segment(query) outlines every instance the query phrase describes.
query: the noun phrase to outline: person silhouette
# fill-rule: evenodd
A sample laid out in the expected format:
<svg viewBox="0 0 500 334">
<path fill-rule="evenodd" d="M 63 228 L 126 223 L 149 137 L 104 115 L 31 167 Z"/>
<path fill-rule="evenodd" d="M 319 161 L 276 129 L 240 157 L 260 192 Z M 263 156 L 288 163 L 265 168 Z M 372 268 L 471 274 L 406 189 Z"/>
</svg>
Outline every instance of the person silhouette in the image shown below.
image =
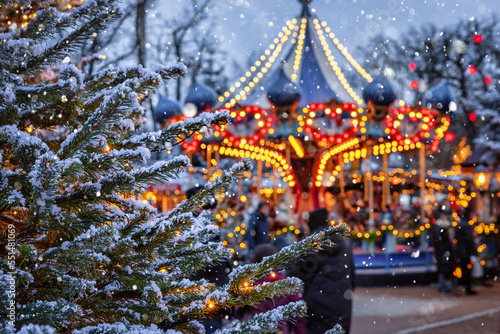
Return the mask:
<svg viewBox="0 0 500 334">
<path fill-rule="evenodd" d="M 319 334 L 333 328 L 336 324 L 340 324 L 347 334 L 349 333 L 351 321 L 353 291 L 355 287 L 354 278 L 354 265 L 351 245 L 347 239 L 331 237 L 332 245 L 324 246 L 322 250 L 307 256 L 301 261 L 294 263 L 290 269 L 289 275 L 298 277 L 303 280 L 304 284 L 303 298 L 307 304 L 308 308 L 307 326 L 308 334 Z M 329 223 L 327 210 L 323 208 L 310 212 L 308 222 L 312 234 L 316 233 L 328 228 Z"/>
</svg>

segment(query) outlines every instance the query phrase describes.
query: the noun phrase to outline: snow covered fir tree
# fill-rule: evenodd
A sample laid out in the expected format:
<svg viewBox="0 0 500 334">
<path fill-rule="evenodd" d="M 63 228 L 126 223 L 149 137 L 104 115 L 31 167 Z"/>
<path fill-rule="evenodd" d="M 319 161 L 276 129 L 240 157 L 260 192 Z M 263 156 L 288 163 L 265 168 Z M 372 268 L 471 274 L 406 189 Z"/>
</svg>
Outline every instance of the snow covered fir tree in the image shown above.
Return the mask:
<svg viewBox="0 0 500 334">
<path fill-rule="evenodd" d="M 297 292 L 303 284 L 295 277 L 264 285 L 254 286 L 254 282 L 284 267 L 286 263 L 319 248 L 333 236 L 345 236 L 345 226 L 337 226 L 292 245 L 258 263 L 238 267 L 230 273 L 228 284 L 218 287 L 204 279 L 192 279 L 193 274 L 230 255 L 221 243 L 212 240 L 218 231 L 208 210 L 197 216 L 192 211 L 223 191 L 251 167 L 247 160 L 237 164 L 170 212 L 160 213 L 139 198 L 146 187 L 156 182 L 170 182 L 191 164 L 186 156 L 179 156 L 163 161 L 151 162 L 152 153 L 170 149 L 194 134 L 215 127 L 222 127 L 231 120 L 228 112 L 205 113 L 155 132 L 146 132 L 143 127 L 144 110 L 141 105 L 163 82 L 186 74 L 186 68 L 181 64 L 171 67 L 158 66 L 148 69 L 138 66 L 106 69 L 86 77 L 74 64 L 73 51 L 121 14 L 117 1 L 88 0 L 64 14 L 49 6 L 52 1 L 32 1 L 42 8 L 26 26 L 1 34 L 0 53 L 0 204 L 1 248 L 0 273 L 1 333 L 204 333 L 200 322 L 239 306 L 252 305 L 267 298 Z M 245 323 L 234 323 L 220 333 L 263 333 L 273 331 L 281 321 L 305 314 L 306 306 L 303 302 L 295 302 L 257 316 Z M 1 10 L 30 6 L 31 1 L 1 1 Z M 48 68 L 59 74 L 51 80 L 37 80 Z"/>
</svg>

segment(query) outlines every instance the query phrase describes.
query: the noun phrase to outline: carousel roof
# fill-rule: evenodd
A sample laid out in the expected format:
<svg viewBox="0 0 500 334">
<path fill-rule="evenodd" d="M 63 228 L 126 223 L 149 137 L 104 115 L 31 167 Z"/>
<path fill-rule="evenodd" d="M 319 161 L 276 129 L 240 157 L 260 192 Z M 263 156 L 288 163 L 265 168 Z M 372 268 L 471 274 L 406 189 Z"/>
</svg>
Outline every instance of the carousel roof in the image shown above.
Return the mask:
<svg viewBox="0 0 500 334">
<path fill-rule="evenodd" d="M 182 115 L 182 108 L 180 104 L 176 101 L 172 100 L 160 95 L 159 100 L 154 110 L 153 114 L 154 120 L 160 124 L 165 122 L 177 115 Z"/>
<path fill-rule="evenodd" d="M 242 78 L 218 100 L 225 107 L 232 107 L 237 103 L 244 106 L 257 106 L 264 109 L 269 108 L 268 92 L 272 85 L 284 75 L 297 86 L 300 94 L 298 104 L 299 108 L 307 107 L 313 103 L 323 103 L 335 99 L 340 102 L 363 104 L 363 99 L 352 89 L 338 64 L 334 51 L 338 48 L 338 53 L 368 82 L 372 81 L 371 76 L 364 71 L 326 25 L 326 22 L 321 22 L 316 16 L 311 14 L 308 7 L 309 1 L 301 1 L 303 5 L 302 14 L 287 23 L 283 30 L 273 42 L 268 49 Z"/>
<path fill-rule="evenodd" d="M 283 106 L 290 105 L 296 102 L 300 97 L 299 88 L 284 74 L 283 69 L 280 69 L 278 78 L 271 86 L 267 91 L 267 97 L 271 103 L 277 106 Z"/>
<path fill-rule="evenodd" d="M 442 80 L 439 84 L 431 89 L 425 93 L 424 98 L 424 105 L 428 108 L 434 109 L 442 113 L 448 113 L 453 111 L 457 108 L 452 107 L 455 100 L 454 96 L 449 85 L 448 80 Z"/>
<path fill-rule="evenodd" d="M 204 111 L 208 108 L 214 107 L 216 104 L 216 94 L 214 90 L 206 85 L 205 85 L 195 80 L 189 90 L 185 100 L 185 104 L 191 103 L 195 105 L 198 112 Z"/>
<path fill-rule="evenodd" d="M 363 97 L 367 103 L 370 101 L 376 105 L 388 106 L 396 100 L 397 96 L 391 83 L 386 77 L 382 76 L 378 76 L 370 83 L 366 86 L 363 92 Z"/>
</svg>

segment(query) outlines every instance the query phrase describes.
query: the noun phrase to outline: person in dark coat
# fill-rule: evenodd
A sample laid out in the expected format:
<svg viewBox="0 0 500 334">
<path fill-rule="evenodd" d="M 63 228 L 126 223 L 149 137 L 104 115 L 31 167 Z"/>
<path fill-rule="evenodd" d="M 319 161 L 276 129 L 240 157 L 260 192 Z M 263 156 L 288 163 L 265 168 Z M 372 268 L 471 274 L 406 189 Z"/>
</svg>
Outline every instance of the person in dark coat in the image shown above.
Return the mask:
<svg viewBox="0 0 500 334">
<path fill-rule="evenodd" d="M 477 251 L 473 237 L 473 229 L 471 225 L 469 225 L 470 215 L 470 208 L 466 208 L 461 212 L 463 213 L 459 223 L 455 230 L 455 239 L 457 240 L 456 249 L 456 253 L 462 274 L 462 284 L 464 285 L 466 294 L 471 295 L 477 294 L 478 293 L 471 288 L 471 256 L 477 256 Z"/>
<path fill-rule="evenodd" d="M 347 239 L 333 237 L 331 246 L 326 246 L 320 251 L 307 256 L 292 266 L 289 275 L 301 278 L 304 283 L 304 290 L 303 297 L 308 307 L 308 315 L 307 322 L 308 334 L 319 334 L 333 328 L 336 324 L 340 324 L 347 334 L 350 330 L 352 307 L 352 301 L 354 286 L 354 265 L 351 245 Z M 324 208 L 310 212 L 308 223 L 312 234 L 328 228 L 328 211 Z"/>
<path fill-rule="evenodd" d="M 449 228 L 451 223 L 444 213 L 441 213 L 436 221 L 434 228 L 434 246 L 439 282 L 439 292 L 444 293 L 452 292 L 453 284 L 451 284 L 450 279 L 455 269 L 455 258 L 452 243 L 449 234 Z"/>
<path fill-rule="evenodd" d="M 270 229 L 268 220 L 268 216 L 270 212 L 270 207 L 268 203 L 262 201 L 258 205 L 257 209 L 250 217 L 248 222 L 248 226 L 246 232 L 246 237 L 248 245 L 249 251 L 252 253 L 259 244 L 269 243 L 270 241 L 269 233 Z"/>
</svg>

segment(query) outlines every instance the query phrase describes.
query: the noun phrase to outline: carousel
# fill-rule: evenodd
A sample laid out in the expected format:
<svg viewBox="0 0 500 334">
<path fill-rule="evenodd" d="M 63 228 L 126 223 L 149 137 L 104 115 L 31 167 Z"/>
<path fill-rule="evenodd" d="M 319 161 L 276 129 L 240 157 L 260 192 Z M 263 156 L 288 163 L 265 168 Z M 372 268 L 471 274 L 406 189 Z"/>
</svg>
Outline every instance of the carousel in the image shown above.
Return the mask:
<svg viewBox="0 0 500 334">
<path fill-rule="evenodd" d="M 213 90 L 197 81 L 193 84 L 182 107 L 179 103 L 162 97 L 154 112 L 156 122 L 167 125 L 204 111 L 229 110 L 234 122 L 204 135 L 200 134 L 183 143 L 183 150 L 192 156 L 196 153 L 205 162 L 202 169 L 206 180 L 216 177 L 222 159 L 252 159 L 256 165 L 254 174 L 248 176 L 257 187 L 257 194 L 267 194 L 276 203 L 284 199 L 296 216 L 323 206 L 330 210 L 353 188 L 359 189 L 367 211 L 367 227 L 361 231 L 352 231 L 353 238 L 361 241 L 356 267 L 381 268 L 386 275 L 392 268 L 400 266 L 423 266 L 427 272 L 431 270 L 432 254 L 428 251 L 429 209 L 426 204 L 430 204 L 429 195 L 444 189 L 453 205 L 467 206 L 471 199 L 470 190 L 461 178 L 441 177 L 436 170 L 433 179 L 425 164 L 425 157 L 437 151 L 443 138 L 454 135 L 448 132 L 451 117 L 456 108 L 452 93 L 446 81 L 428 91 L 420 104 L 408 105 L 398 99 L 390 80 L 382 75 L 371 77 L 351 55 L 326 22 L 311 13 L 309 7 L 310 1 L 303 0 L 300 15 L 288 21 L 266 50 L 241 77 L 235 84 L 217 98 Z M 400 229 L 391 222 L 376 225 L 376 211 L 392 205 L 405 192 L 421 203 L 415 224 Z M 413 169 L 390 168 L 390 156 L 413 155 L 418 162 L 418 167 Z M 350 85 L 341 66 L 350 68 L 364 83 L 360 93 Z M 397 239 L 421 239 L 420 248 L 397 248 Z M 383 253 L 375 250 L 375 240 L 384 235 Z M 248 194 L 242 192 L 241 181 L 236 200 L 247 199 Z M 453 176 L 461 171 L 443 171 Z M 411 184 L 412 188 L 401 188 L 400 184 Z"/>
<path fill-rule="evenodd" d="M 186 152 L 202 152 L 208 174 L 217 160 L 224 157 L 253 159 L 257 165 L 257 186 L 261 185 L 262 164 L 271 167 L 275 176 L 292 191 L 295 199 L 295 212 L 301 212 L 325 206 L 325 190 L 330 187 L 338 187 L 343 194 L 346 185 L 345 170 L 360 170 L 368 198 L 373 192 L 373 178 L 382 181 L 382 202 L 389 204 L 391 200 L 388 162 L 390 154 L 415 151 L 422 157 L 436 151 L 449 126 L 454 103 L 446 82 L 430 90 L 424 103 L 410 106 L 399 100 L 389 80 L 383 76 L 372 78 L 348 52 L 325 22 L 310 13 L 308 1 L 302 1 L 302 11 L 298 17 L 290 20 L 266 50 L 233 86 L 216 99 L 213 90 L 196 82 L 187 95 L 184 110 L 193 115 L 206 110 L 228 109 L 233 117 L 232 123 L 211 133 L 210 137 L 199 135 L 182 144 Z M 182 108 L 177 102 L 162 98 L 155 111 L 157 121 L 165 124 L 184 120 Z M 350 65 L 366 83 L 360 95 L 351 87 L 339 65 L 337 56 Z M 373 175 L 371 160 L 375 157 L 383 161 L 381 174 Z M 422 190 L 422 197 L 425 192 L 425 173 L 420 173 Z"/>
</svg>

